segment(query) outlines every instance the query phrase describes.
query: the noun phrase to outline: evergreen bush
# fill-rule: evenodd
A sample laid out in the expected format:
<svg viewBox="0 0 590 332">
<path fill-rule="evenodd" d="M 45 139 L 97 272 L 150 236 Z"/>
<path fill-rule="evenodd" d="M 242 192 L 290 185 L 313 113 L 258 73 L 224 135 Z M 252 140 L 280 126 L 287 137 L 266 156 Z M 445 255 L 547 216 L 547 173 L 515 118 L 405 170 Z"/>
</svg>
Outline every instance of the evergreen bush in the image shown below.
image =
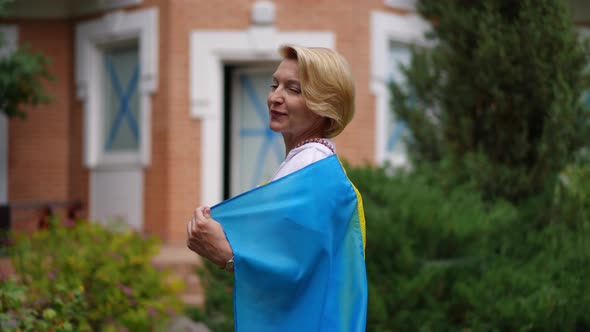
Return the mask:
<svg viewBox="0 0 590 332">
<path fill-rule="evenodd" d="M 450 189 L 438 181 L 438 169 L 422 168 L 411 173 L 388 176 L 385 169 L 358 168 L 347 171 L 363 196 L 368 228 L 366 264 L 369 282 L 369 306 L 367 331 L 582 331 L 590 329 L 590 293 L 584 292 L 590 267 L 586 264 L 590 258 L 590 222 L 580 223 L 575 232 L 561 219 L 554 216 L 550 225 L 538 231 L 535 224 L 522 221 L 527 212 L 506 201 L 491 202 L 481 199 L 480 194 L 467 187 L 454 187 Z"/>
<path fill-rule="evenodd" d="M 450 164 L 447 175 L 462 183 L 469 182 L 488 199 L 501 198 L 516 202 L 524 201 L 542 191 L 552 189 L 557 175 L 573 158 L 573 154 L 589 144 L 590 130 L 590 113 L 582 101 L 583 95 L 588 92 L 589 53 L 586 41 L 581 43 L 570 14 L 561 0 L 474 1 L 466 0 L 421 0 L 418 5 L 419 13 L 434 23 L 430 36 L 436 45 L 431 48 L 415 49 L 411 65 L 404 69 L 407 85 L 392 84 L 393 109 L 398 119 L 406 121 L 411 132 L 408 150 L 413 163 L 436 163 L 444 161 Z"/>
</svg>

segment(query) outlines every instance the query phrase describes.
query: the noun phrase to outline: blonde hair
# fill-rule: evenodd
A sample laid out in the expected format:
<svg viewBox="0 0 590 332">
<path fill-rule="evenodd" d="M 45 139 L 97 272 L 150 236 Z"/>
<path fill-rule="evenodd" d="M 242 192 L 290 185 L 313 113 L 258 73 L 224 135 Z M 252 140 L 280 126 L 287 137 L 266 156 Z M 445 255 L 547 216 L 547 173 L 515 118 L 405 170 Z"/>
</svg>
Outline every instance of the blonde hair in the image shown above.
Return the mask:
<svg viewBox="0 0 590 332">
<path fill-rule="evenodd" d="M 280 53 L 283 58 L 294 60 L 298 62 L 301 87 L 303 96 L 309 109 L 327 120 L 324 135 L 328 138 L 336 137 L 348 125 L 354 116 L 355 108 L 355 93 L 354 80 L 348 63 L 344 57 L 335 51 L 327 48 L 311 47 L 312 48 L 290 45 L 280 47 Z"/>
</svg>

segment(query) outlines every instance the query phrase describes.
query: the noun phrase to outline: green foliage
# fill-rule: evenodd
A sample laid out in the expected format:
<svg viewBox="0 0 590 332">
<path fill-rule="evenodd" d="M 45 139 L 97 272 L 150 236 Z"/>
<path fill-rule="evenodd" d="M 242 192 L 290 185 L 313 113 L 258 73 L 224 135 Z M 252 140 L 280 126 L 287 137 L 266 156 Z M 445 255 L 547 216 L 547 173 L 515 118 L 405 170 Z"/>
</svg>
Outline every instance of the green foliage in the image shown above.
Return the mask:
<svg viewBox="0 0 590 332">
<path fill-rule="evenodd" d="M 204 289 L 205 300 L 205 305 L 204 309 L 192 308 L 187 312 L 191 318 L 196 321 L 201 321 L 210 328 L 213 332 L 230 332 L 234 331 L 233 306 L 233 284 L 234 280 L 233 275 L 224 270 L 220 269 L 216 266 L 208 261 L 204 261 L 204 266 L 198 268 L 197 270 Z"/>
<path fill-rule="evenodd" d="M 158 331 L 169 317 L 182 309 L 178 294 L 181 289 L 181 284 L 171 278 L 169 274 L 152 266 L 151 259 L 158 251 L 158 240 L 154 237 L 148 237 L 129 230 L 113 232 L 99 224 L 82 222 L 74 226 L 63 226 L 55 219 L 48 230 L 35 233 L 31 238 L 25 238 L 18 240 L 13 255 L 13 263 L 23 285 L 27 287 L 27 302 L 45 302 L 60 293 L 60 289 L 79 290 L 83 296 L 83 306 L 78 310 L 77 315 L 84 318 L 90 325 L 94 331 L 108 331 L 120 328 L 125 328 L 130 331 Z"/>
<path fill-rule="evenodd" d="M 32 53 L 28 47 L 20 49 L 8 56 L 0 59 L 0 110 L 9 117 L 19 117 L 23 118 L 27 115 L 22 109 L 22 105 L 30 105 L 34 106 L 40 103 L 47 103 L 51 99 L 45 94 L 41 79 L 53 79 L 47 69 L 49 62 L 47 57 L 38 53 Z"/>
<path fill-rule="evenodd" d="M 436 45 L 430 49 L 414 49 L 411 64 L 404 69 L 407 85 L 392 84 L 393 108 L 396 116 L 407 123 L 411 131 L 408 150 L 415 169 L 414 173 L 388 177 L 383 170 L 358 170 L 350 172 L 365 199 L 369 235 L 367 264 L 371 288 L 368 331 L 590 331 L 590 295 L 586 292 L 590 246 L 590 161 L 588 153 L 588 138 L 590 134 L 590 114 L 581 97 L 588 91 L 588 42 L 580 42 L 564 3 L 558 0 L 477 1 L 457 0 L 421 0 L 418 11 L 433 22 L 432 37 Z M 446 259 L 450 264 L 426 264 L 432 257 L 448 257 L 448 246 L 454 243 L 460 253 Z M 478 241 L 468 242 L 466 238 L 448 239 L 452 231 L 470 235 Z M 456 222 L 470 218 L 472 225 Z M 440 216 L 435 223 L 429 223 L 433 216 Z"/>
<path fill-rule="evenodd" d="M 578 156 L 575 162 L 568 165 L 564 169 L 559 175 L 559 180 L 555 190 L 554 199 L 554 213 L 564 219 L 564 222 L 573 227 L 578 227 L 590 223 L 590 149 L 584 149 Z"/>
<path fill-rule="evenodd" d="M 29 46 L 26 45 L 21 47 L 13 53 L 0 58 L 0 111 L 9 117 L 18 117 L 23 118 L 27 115 L 23 110 L 23 106 L 28 105 L 35 106 L 41 103 L 47 103 L 50 99 L 46 94 L 42 84 L 42 80 L 53 80 L 53 76 L 49 73 L 48 68 L 50 62 L 49 58 L 42 54 L 38 53 L 32 52 Z M 0 16 L 5 12 L 7 7 L 13 0 L 0 0 Z M 4 45 L 4 40 L 0 33 L 0 50 Z"/>
<path fill-rule="evenodd" d="M 7 8 L 10 3 L 14 2 L 14 0 L 0 0 L 0 16 L 3 16 L 6 12 Z"/>
<path fill-rule="evenodd" d="M 13 279 L 3 280 L 0 284 L 0 331 L 5 332 L 13 332 L 20 331 L 24 332 L 45 331 L 57 332 L 78 331 L 91 331 L 90 327 L 83 317 L 79 317 L 79 312 L 85 311 L 82 291 L 78 289 L 70 291 L 62 287 L 57 287 L 51 297 L 44 301 L 31 302 L 27 301 L 27 288 L 19 284 Z"/>
<path fill-rule="evenodd" d="M 415 49 L 411 64 L 403 70 L 407 78 L 407 85 L 392 84 L 393 110 L 399 119 L 407 122 L 412 134 L 408 143 L 410 156 L 415 164 L 445 161 L 450 163 L 455 177 L 463 183 L 468 182 L 487 199 L 502 198 L 517 202 L 553 186 L 558 172 L 571 160 L 573 154 L 586 144 L 590 133 L 589 110 L 582 103 L 582 95 L 587 91 L 589 55 L 587 44 L 579 42 L 570 14 L 561 0 L 476 1 L 454 0 L 422 0 L 418 7 L 422 15 L 433 20 L 434 26 L 431 36 L 436 45 L 428 49 Z"/>
<path fill-rule="evenodd" d="M 388 176 L 385 169 L 360 168 L 348 170 L 348 174 L 363 196 L 367 221 L 367 270 L 369 282 L 369 307 L 367 331 L 566 331 L 590 329 L 590 293 L 581 291 L 588 286 L 587 276 L 590 270 L 586 263 L 590 258 L 590 221 L 579 222 L 576 231 L 567 225 L 567 217 L 556 213 L 549 225 L 538 230 L 536 224 L 524 222 L 528 212 L 509 203 L 501 201 L 491 202 L 482 200 L 479 194 L 468 187 L 451 186 L 441 183 L 438 168 L 422 167 L 411 173 Z M 551 210 L 537 202 L 528 208 Z M 590 187 L 585 186 L 585 195 L 589 193 Z"/>
</svg>

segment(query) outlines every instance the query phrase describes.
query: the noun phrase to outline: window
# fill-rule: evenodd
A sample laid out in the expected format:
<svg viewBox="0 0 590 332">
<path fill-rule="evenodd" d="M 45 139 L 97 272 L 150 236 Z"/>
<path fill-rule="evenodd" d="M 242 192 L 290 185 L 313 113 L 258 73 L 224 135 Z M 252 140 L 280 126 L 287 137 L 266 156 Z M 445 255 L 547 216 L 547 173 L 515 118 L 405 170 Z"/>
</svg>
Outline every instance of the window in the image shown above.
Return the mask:
<svg viewBox="0 0 590 332">
<path fill-rule="evenodd" d="M 158 77 L 158 11 L 155 7 L 130 12 L 118 11 L 109 13 L 100 18 L 79 23 L 76 28 L 76 78 L 77 96 L 84 103 L 85 139 L 85 165 L 90 168 L 119 165 L 147 166 L 150 162 L 151 139 L 150 135 L 151 121 L 151 95 L 157 91 Z"/>
<path fill-rule="evenodd" d="M 406 147 L 403 142 L 403 138 L 407 132 L 406 124 L 403 121 L 396 119 L 390 104 L 388 111 L 385 115 L 386 121 L 386 128 L 385 160 L 389 162 L 394 166 L 400 166 L 407 164 Z M 399 66 L 405 66 L 409 65 L 411 58 L 411 52 L 409 46 L 397 42 L 391 41 L 389 44 L 389 54 L 387 74 L 388 89 L 391 82 L 404 86 L 405 78 Z"/>
<path fill-rule="evenodd" d="M 140 144 L 139 98 L 138 87 L 139 74 L 140 70 L 137 44 L 133 45 L 105 49 L 103 55 L 104 59 L 103 68 L 103 110 L 103 148 L 105 154 L 116 153 L 138 153 Z"/>
<path fill-rule="evenodd" d="M 371 71 L 370 88 L 376 99 L 375 146 L 376 163 L 391 162 L 395 165 L 402 166 L 407 162 L 406 151 L 402 139 L 407 130 L 405 124 L 395 119 L 391 109 L 390 83 L 393 79 L 398 83 L 404 84 L 403 77 L 399 69 L 399 63 L 408 64 L 410 59 L 410 45 L 417 45 L 428 47 L 429 45 L 425 38 L 425 34 L 430 28 L 430 24 L 415 14 L 400 15 L 375 11 L 371 13 Z"/>
</svg>

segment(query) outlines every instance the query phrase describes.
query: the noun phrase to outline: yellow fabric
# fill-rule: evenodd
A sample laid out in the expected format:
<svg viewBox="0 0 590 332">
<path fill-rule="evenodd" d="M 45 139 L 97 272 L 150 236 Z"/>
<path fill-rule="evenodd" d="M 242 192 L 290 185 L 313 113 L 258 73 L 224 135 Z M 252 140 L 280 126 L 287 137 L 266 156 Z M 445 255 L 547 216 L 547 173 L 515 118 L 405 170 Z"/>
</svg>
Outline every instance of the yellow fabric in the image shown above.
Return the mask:
<svg viewBox="0 0 590 332">
<path fill-rule="evenodd" d="M 365 255 L 366 245 L 366 221 L 364 212 L 364 208 L 361 195 L 357 188 L 351 183 L 355 191 L 357 198 L 357 207 L 362 235 L 363 245 L 363 252 Z"/>
<path fill-rule="evenodd" d="M 357 199 L 357 208 L 360 225 L 362 234 L 363 248 L 363 253 L 365 256 L 366 248 L 366 221 L 364 212 L 364 208 L 361 195 L 357 188 L 354 185 L 350 179 L 349 180 L 355 192 Z M 344 166 L 340 160 L 339 161 L 343 170 L 347 177 L 348 177 L 346 170 Z"/>
</svg>

